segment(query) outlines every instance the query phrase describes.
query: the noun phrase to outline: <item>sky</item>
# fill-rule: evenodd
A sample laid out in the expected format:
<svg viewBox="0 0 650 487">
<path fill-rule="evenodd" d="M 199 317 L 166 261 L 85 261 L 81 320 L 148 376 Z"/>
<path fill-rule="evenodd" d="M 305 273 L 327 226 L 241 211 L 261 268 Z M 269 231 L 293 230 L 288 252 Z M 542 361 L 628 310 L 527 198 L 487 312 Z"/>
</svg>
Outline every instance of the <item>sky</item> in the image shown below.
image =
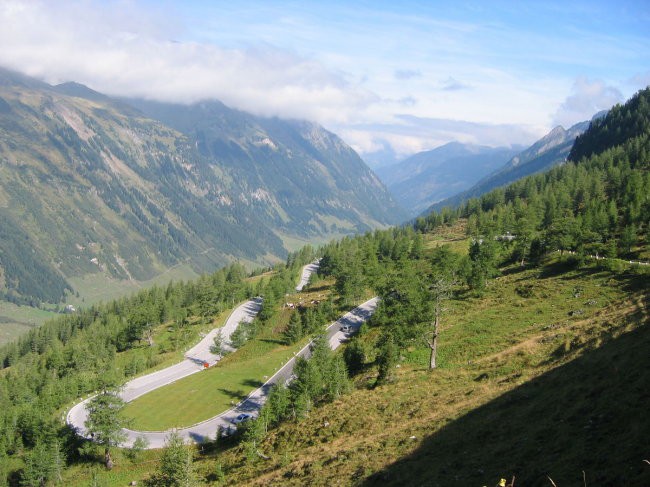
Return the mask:
<svg viewBox="0 0 650 487">
<path fill-rule="evenodd" d="M 650 83 L 650 1 L 586 1 L 355 1 L 193 0 L 175 1 L 153 0 L 0 0 L 0 65 L 54 83 L 77 81 L 105 94 L 187 103 L 216 98 L 232 107 L 259 115 L 313 120 L 339 135 L 372 164 L 395 160 L 454 141 L 494 146 L 530 144 L 558 125 L 567 127 L 625 100 Z"/>
</svg>

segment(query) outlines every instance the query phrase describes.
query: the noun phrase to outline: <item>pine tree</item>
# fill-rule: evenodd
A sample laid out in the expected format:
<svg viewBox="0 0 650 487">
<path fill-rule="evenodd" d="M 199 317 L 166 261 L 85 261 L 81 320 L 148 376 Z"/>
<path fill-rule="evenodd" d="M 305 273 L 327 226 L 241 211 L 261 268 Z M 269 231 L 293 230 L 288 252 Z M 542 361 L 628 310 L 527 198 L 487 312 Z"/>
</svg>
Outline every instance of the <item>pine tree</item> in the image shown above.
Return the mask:
<svg viewBox="0 0 650 487">
<path fill-rule="evenodd" d="M 301 316 L 298 311 L 294 311 L 291 316 L 289 323 L 284 333 L 285 341 L 286 339 L 287 344 L 291 344 L 295 343 L 301 339 L 304 335 L 304 331 Z"/>
<path fill-rule="evenodd" d="M 146 485 L 153 487 L 190 487 L 196 484 L 194 469 L 192 462 L 192 454 L 189 448 L 184 442 L 181 436 L 177 432 L 173 432 L 166 438 L 166 445 L 160 461 L 160 466 L 157 473 L 145 481 Z"/>
<path fill-rule="evenodd" d="M 86 407 L 88 413 L 88 417 L 85 424 L 87 430 L 97 444 L 104 446 L 105 450 L 105 464 L 108 469 L 112 468 L 113 464 L 112 458 L 110 452 L 111 447 L 118 445 L 126 439 L 126 435 L 122 429 L 127 426 L 128 422 L 121 416 L 121 412 L 125 405 L 124 401 L 120 398 L 116 391 L 105 390 L 90 400 Z"/>
<path fill-rule="evenodd" d="M 385 336 L 382 343 L 379 354 L 377 358 L 378 371 L 377 384 L 380 385 L 389 382 L 393 379 L 395 366 L 396 366 L 398 358 L 398 351 L 393 339 L 389 336 Z"/>
</svg>

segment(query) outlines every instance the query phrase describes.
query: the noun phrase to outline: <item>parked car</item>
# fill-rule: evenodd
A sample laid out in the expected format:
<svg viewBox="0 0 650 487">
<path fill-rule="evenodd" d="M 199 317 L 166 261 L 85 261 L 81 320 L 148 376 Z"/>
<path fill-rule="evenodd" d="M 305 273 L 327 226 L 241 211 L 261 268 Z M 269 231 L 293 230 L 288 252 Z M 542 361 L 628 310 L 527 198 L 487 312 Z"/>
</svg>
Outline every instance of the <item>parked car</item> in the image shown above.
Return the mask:
<svg viewBox="0 0 650 487">
<path fill-rule="evenodd" d="M 253 417 L 251 415 L 246 413 L 241 413 L 243 414 L 239 414 L 236 418 L 235 417 L 232 421 L 233 424 L 238 424 L 249 420 Z"/>
</svg>

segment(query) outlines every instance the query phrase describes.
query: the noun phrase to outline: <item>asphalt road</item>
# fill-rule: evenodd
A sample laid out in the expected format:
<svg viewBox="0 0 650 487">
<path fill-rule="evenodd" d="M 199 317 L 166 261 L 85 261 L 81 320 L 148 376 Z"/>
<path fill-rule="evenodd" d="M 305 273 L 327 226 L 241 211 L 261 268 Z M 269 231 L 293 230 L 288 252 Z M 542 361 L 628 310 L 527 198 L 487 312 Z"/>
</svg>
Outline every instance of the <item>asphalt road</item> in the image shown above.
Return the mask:
<svg viewBox="0 0 650 487">
<path fill-rule="evenodd" d="M 241 321 L 251 321 L 261 308 L 261 298 L 244 303 L 234 310 L 223 327 L 213 330 L 196 345 L 185 353 L 185 360 L 171 367 L 129 381 L 122 390 L 121 396 L 127 403 L 146 393 L 202 370 L 205 361 L 212 365 L 221 357 L 210 352 L 210 347 L 213 342 L 213 337 L 221 330 L 224 341 L 229 341 L 230 335 Z M 243 412 L 255 416 L 265 401 L 271 389 L 275 384 L 288 382 L 292 376 L 295 363 L 295 356 L 281 368 L 264 384 L 234 408 L 207 420 L 177 431 L 185 440 L 201 443 L 215 438 L 218 428 L 227 429 L 233 426 L 232 420 Z M 340 329 L 345 325 L 350 326 L 350 334 L 355 333 L 364 321 L 372 315 L 376 308 L 378 299 L 374 297 L 347 313 L 338 320 L 327 327 L 326 336 L 333 350 L 348 338 Z M 124 429 L 128 439 L 121 445 L 129 448 L 138 437 L 144 437 L 149 443 L 148 448 L 163 448 L 169 431 L 139 431 Z M 88 398 L 72 407 L 66 418 L 67 423 L 74 427 L 80 435 L 86 436 L 85 423 L 87 418 L 86 403 L 92 398 Z M 304 267 L 301 282 L 305 279 L 305 269 L 309 272 L 304 283 L 309 281 L 309 275 L 317 269 L 317 262 Z M 310 357 L 310 343 L 296 354 L 296 357 Z"/>
<path fill-rule="evenodd" d="M 134 379 L 128 382 L 121 391 L 120 395 L 125 402 L 129 402 L 147 393 L 198 372 L 204 369 L 204 362 L 212 366 L 220 359 L 219 355 L 213 354 L 210 350 L 214 336 L 221 331 L 224 342 L 229 342 L 232 333 L 242 321 L 250 322 L 261 309 L 262 298 L 255 298 L 244 303 L 236 308 L 231 314 L 223 327 L 214 329 L 209 333 L 196 345 L 185 352 L 183 361 L 167 368 Z M 77 429 L 78 433 L 86 436 L 85 423 L 87 416 L 86 404 L 90 397 L 74 406 L 67 414 L 66 422 Z"/>
<path fill-rule="evenodd" d="M 179 435 L 187 441 L 200 443 L 212 440 L 216 437 L 218 427 L 225 431 L 229 428 L 236 429 L 232 422 L 240 413 L 247 413 L 255 417 L 266 400 L 271 388 L 276 384 L 286 383 L 292 377 L 295 360 L 295 356 L 281 368 L 263 385 L 252 393 L 237 406 L 212 418 L 188 427 L 175 430 Z M 335 349 L 348 338 L 340 329 L 345 325 L 350 325 L 351 334 L 356 332 L 361 325 L 365 321 L 372 315 L 376 308 L 378 299 L 374 297 L 343 316 L 326 328 L 326 334 L 331 347 Z M 136 431 L 126 429 L 128 440 L 121 446 L 131 446 L 137 437 L 144 437 L 149 443 L 149 448 L 163 448 L 169 431 L 152 432 Z M 295 355 L 308 358 L 310 354 L 309 343 Z"/>
<path fill-rule="evenodd" d="M 304 266 L 302 270 L 300 282 L 296 287 L 296 291 L 301 291 L 308 283 L 310 278 L 313 273 L 317 272 L 319 267 L 319 263 L 320 259 Z"/>
</svg>

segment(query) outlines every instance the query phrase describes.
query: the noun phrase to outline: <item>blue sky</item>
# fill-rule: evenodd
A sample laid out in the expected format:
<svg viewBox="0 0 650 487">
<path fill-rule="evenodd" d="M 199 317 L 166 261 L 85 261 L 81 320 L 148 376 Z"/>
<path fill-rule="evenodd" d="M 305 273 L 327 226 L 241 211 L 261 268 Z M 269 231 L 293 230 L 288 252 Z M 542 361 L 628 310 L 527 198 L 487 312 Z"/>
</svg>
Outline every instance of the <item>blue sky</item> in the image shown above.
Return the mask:
<svg viewBox="0 0 650 487">
<path fill-rule="evenodd" d="M 455 140 L 496 146 L 531 143 L 559 123 L 567 127 L 627 98 L 650 83 L 650 1 L 443 2 L 431 1 L 314 2 L 274 1 L 40 1 L 4 0 L 0 5 L 0 64 L 54 82 L 76 80 L 108 94 L 139 96 L 186 103 L 214 97 L 231 106 L 263 115 L 313 119 L 339 134 L 370 160 L 379 160 L 379 154 L 387 151 L 397 158 Z"/>
</svg>

